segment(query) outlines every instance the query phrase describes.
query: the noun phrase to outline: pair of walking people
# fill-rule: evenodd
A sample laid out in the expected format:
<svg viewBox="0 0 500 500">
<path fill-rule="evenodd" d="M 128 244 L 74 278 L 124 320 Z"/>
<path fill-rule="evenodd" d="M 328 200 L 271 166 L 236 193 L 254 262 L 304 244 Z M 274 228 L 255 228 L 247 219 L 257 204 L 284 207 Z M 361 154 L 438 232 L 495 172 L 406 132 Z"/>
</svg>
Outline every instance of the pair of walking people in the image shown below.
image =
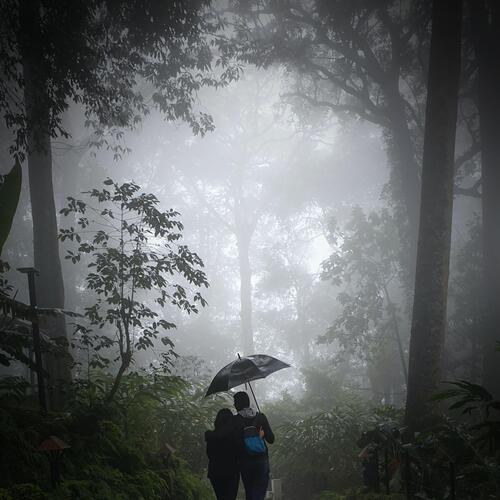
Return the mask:
<svg viewBox="0 0 500 500">
<path fill-rule="evenodd" d="M 207 445 L 207 453 L 209 460 L 208 475 L 218 500 L 235 500 L 237 495 L 240 476 L 245 489 L 246 500 L 264 500 L 269 482 L 269 460 L 266 442 L 272 444 L 274 440 L 274 435 L 267 419 L 263 413 L 259 413 L 250 407 L 250 399 L 246 392 L 241 391 L 234 395 L 234 405 L 237 412 L 234 416 L 230 409 L 224 408 L 219 411 L 215 420 L 213 431 L 206 431 L 205 438 Z"/>
</svg>

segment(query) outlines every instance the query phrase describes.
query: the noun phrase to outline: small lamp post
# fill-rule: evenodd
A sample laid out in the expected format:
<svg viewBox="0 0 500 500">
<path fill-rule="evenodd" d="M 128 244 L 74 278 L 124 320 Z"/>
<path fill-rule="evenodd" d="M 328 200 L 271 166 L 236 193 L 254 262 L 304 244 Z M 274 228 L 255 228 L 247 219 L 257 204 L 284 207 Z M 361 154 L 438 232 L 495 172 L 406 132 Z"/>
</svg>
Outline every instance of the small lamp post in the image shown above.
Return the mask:
<svg viewBox="0 0 500 500">
<path fill-rule="evenodd" d="M 50 464 L 51 485 L 54 489 L 61 480 L 60 475 L 60 465 L 64 449 L 70 448 L 71 447 L 56 436 L 51 435 L 40 444 L 35 450 L 47 454 Z"/>
<path fill-rule="evenodd" d="M 35 283 L 35 276 L 40 273 L 33 267 L 24 267 L 22 268 L 18 268 L 18 271 L 28 276 L 28 281 L 30 302 L 33 339 L 37 377 L 38 389 L 38 394 L 40 409 L 42 413 L 47 413 L 47 404 L 45 388 L 45 383 L 43 373 L 43 363 L 42 358 L 39 325 L 37 311 L 37 305 Z"/>
</svg>

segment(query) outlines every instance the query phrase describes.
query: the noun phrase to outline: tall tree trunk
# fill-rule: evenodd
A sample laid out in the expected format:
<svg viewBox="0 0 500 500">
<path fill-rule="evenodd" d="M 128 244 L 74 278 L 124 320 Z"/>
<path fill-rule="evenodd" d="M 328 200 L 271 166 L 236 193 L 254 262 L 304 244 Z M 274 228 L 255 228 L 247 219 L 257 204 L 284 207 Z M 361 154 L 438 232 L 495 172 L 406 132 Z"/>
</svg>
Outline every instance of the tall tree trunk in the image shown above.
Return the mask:
<svg viewBox="0 0 500 500">
<path fill-rule="evenodd" d="M 249 221 L 249 217 L 243 190 L 243 173 L 241 169 L 237 169 L 231 187 L 232 194 L 234 201 L 233 213 L 234 219 L 234 233 L 236 237 L 237 245 L 240 280 L 240 307 L 241 329 L 241 347 L 245 355 L 254 354 L 254 345 L 252 321 L 252 272 L 250 262 L 250 245 L 255 226 Z"/>
<path fill-rule="evenodd" d="M 384 295 L 387 302 L 387 308 L 390 318 L 391 323 L 393 328 L 395 340 L 397 345 L 400 362 L 400 367 L 403 374 L 405 384 L 408 385 L 408 372 L 404 349 L 400 333 L 399 323 L 398 318 L 396 312 L 396 305 L 392 302 L 386 282 L 383 286 Z"/>
<path fill-rule="evenodd" d="M 496 343 L 500 341 L 500 128 L 498 124 L 500 113 L 500 100 L 498 96 L 500 88 L 500 6 L 497 1 L 474 0 L 470 2 L 472 27 L 475 49 L 479 67 L 478 103 L 480 119 L 481 160 L 482 168 L 482 204 L 484 268 L 484 294 L 483 367 L 483 383 L 496 397 L 500 397 L 500 354 L 495 350 Z"/>
<path fill-rule="evenodd" d="M 432 419 L 433 409 L 430 398 L 440 383 L 441 371 L 441 360 L 445 334 L 453 196 L 454 157 L 460 63 L 461 33 L 461 0 L 433 0 L 433 17 L 424 144 L 421 205 L 415 288 L 410 345 L 406 422 L 412 432 L 427 425 Z"/>
<path fill-rule="evenodd" d="M 295 310 L 296 310 L 298 330 L 301 342 L 301 351 L 299 355 L 302 359 L 302 366 L 308 366 L 311 360 L 310 345 L 308 336 L 307 321 L 308 312 L 306 309 L 306 294 L 303 288 L 298 285 L 296 287 Z"/>
<path fill-rule="evenodd" d="M 418 165 L 405 111 L 405 104 L 400 94 L 399 79 L 390 87 L 394 87 L 388 94 L 388 109 L 391 126 L 390 131 L 391 137 L 390 154 L 396 167 L 392 169 L 391 181 L 405 213 L 407 226 L 401 229 L 401 239 L 406 245 L 407 250 L 404 254 L 405 261 L 403 262 L 408 274 L 408 285 L 412 290 L 414 277 L 416 259 L 420 205 L 420 192 L 421 184 Z"/>
<path fill-rule="evenodd" d="M 244 355 L 253 354 L 254 350 L 252 323 L 252 291 L 251 276 L 252 276 L 249 256 L 250 236 L 246 230 L 241 228 L 236 228 L 237 232 L 237 242 L 240 277 L 240 299 L 241 307 L 240 311 L 241 321 L 241 343 Z"/>
<path fill-rule="evenodd" d="M 37 279 L 37 294 L 39 307 L 64 308 L 64 287 L 59 252 L 57 221 L 53 190 L 49 108 L 47 104 L 47 92 L 45 66 L 41 43 L 39 2 L 35 0 L 26 0 L 21 3 L 21 29 L 24 35 L 22 39 L 23 59 L 23 73 L 25 84 L 24 93 L 27 128 L 27 149 L 29 180 L 33 227 L 34 264 L 40 274 Z M 63 355 L 47 354 L 46 359 L 46 369 L 48 373 L 49 401 L 52 409 L 60 409 L 64 402 L 64 387 L 71 378 L 64 317 L 46 319 L 41 326 L 54 339 L 65 345 Z"/>
</svg>

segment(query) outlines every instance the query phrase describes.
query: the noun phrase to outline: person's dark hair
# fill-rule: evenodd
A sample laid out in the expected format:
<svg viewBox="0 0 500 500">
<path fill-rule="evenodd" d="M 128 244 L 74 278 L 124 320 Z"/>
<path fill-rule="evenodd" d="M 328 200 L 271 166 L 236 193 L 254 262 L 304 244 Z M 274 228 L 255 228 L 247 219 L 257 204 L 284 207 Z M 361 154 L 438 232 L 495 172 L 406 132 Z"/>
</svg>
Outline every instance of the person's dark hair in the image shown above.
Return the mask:
<svg viewBox="0 0 500 500">
<path fill-rule="evenodd" d="M 237 411 L 239 411 L 250 406 L 250 401 L 249 397 L 247 393 L 243 391 L 241 391 L 234 394 L 234 405 Z"/>
<path fill-rule="evenodd" d="M 233 415 L 230 409 L 226 408 L 223 408 L 218 411 L 214 423 L 214 428 L 217 429 L 221 428 L 223 426 L 229 422 L 233 416 Z"/>
</svg>

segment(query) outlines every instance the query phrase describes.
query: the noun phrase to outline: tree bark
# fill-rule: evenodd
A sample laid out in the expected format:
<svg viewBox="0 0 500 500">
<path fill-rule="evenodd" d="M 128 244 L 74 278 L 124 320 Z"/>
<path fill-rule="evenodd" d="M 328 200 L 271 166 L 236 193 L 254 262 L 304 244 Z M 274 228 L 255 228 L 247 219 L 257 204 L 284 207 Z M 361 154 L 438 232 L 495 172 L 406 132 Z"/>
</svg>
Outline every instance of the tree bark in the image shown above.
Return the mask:
<svg viewBox="0 0 500 500">
<path fill-rule="evenodd" d="M 47 79 L 41 41 L 39 4 L 38 0 L 26 0 L 21 3 L 22 61 L 25 86 L 24 93 L 27 130 L 27 150 L 29 182 L 33 228 L 34 264 L 39 273 L 37 281 L 37 294 L 39 306 L 47 308 L 64 308 L 64 287 L 59 253 L 57 219 L 53 191 L 50 125 L 50 114 L 47 102 Z M 63 317 L 55 317 L 44 321 L 41 326 L 51 337 L 66 346 L 62 355 L 47 354 L 46 367 L 48 374 L 49 402 L 51 409 L 60 409 L 64 403 L 64 386 L 71 380 L 70 359 L 67 349 L 65 321 Z"/>
<path fill-rule="evenodd" d="M 432 421 L 433 407 L 430 399 L 440 382 L 442 353 L 445 335 L 453 197 L 454 158 L 460 66 L 461 32 L 461 0 L 433 0 L 433 20 L 431 44 L 423 160 L 421 205 L 415 288 L 410 345 L 408 390 L 406 408 L 406 422 L 411 432 L 424 427 Z"/>
<path fill-rule="evenodd" d="M 403 99 L 401 98 L 398 83 L 388 96 L 388 113 L 391 125 L 389 131 L 392 142 L 389 146 L 389 152 L 395 164 L 391 172 L 391 182 L 394 194 L 401 204 L 404 216 L 399 225 L 399 232 L 404 250 L 401 254 L 402 264 L 405 272 L 407 290 L 413 290 L 414 285 L 419 222 L 421 182 L 419 172 L 419 168 L 415 156 L 415 151 L 408 125 Z"/>
<path fill-rule="evenodd" d="M 105 399 L 106 403 L 109 404 L 112 402 L 121 384 L 124 375 L 130 366 L 132 359 L 132 354 L 129 346 L 127 349 L 127 351 L 121 354 L 121 363 L 117 373 L 114 379 L 111 387 Z"/>
<path fill-rule="evenodd" d="M 480 122 L 481 161 L 482 173 L 482 200 L 484 272 L 483 363 L 483 384 L 495 397 L 500 398 L 500 355 L 495 348 L 500 339 L 500 128 L 497 123 L 500 113 L 500 101 L 498 95 L 500 88 L 500 5 L 496 1 L 474 0 L 470 1 L 472 28 L 475 50 L 479 68 L 478 77 L 478 103 Z"/>
<path fill-rule="evenodd" d="M 398 319 L 396 313 L 395 305 L 392 301 L 386 284 L 384 282 L 383 287 L 384 294 L 387 302 L 387 307 L 390 317 L 394 332 L 395 339 L 397 344 L 401 367 L 402 372 L 404 377 L 404 381 L 407 386 L 408 382 L 408 372 L 407 365 L 405 357 L 404 349 L 401 338 Z"/>
</svg>

